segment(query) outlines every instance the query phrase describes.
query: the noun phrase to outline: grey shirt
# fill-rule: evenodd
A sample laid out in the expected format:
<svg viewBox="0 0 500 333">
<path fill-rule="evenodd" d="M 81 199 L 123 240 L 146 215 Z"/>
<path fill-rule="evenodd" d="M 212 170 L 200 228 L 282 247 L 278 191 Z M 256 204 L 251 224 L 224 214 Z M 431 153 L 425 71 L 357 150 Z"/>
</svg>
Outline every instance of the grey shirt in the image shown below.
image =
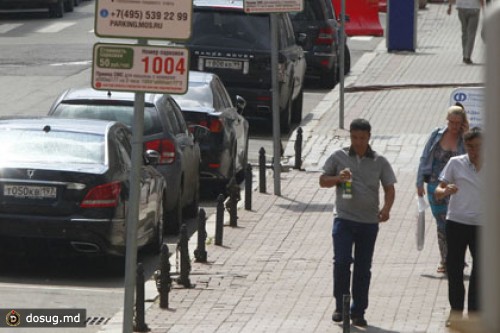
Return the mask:
<svg viewBox="0 0 500 333">
<path fill-rule="evenodd" d="M 348 148 L 340 149 L 336 151 L 327 159 L 323 168 L 325 175 L 336 176 L 345 168 L 350 168 L 352 175 L 352 199 L 342 199 L 342 186 L 337 186 L 336 193 L 335 213 L 337 217 L 357 222 L 366 223 L 378 223 L 379 203 L 380 205 L 379 194 L 380 184 L 387 186 L 395 184 L 397 181 L 393 170 L 387 159 L 375 152 L 369 147 L 367 153 L 361 158 L 352 150 Z"/>
</svg>

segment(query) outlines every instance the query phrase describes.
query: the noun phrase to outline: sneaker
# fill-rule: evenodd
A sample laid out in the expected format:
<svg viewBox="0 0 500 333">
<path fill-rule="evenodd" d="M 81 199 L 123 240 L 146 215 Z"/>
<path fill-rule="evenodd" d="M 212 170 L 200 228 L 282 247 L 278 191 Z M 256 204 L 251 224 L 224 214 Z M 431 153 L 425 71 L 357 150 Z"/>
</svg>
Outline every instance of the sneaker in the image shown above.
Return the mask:
<svg viewBox="0 0 500 333">
<path fill-rule="evenodd" d="M 438 266 L 436 271 L 438 272 L 436 273 L 440 273 L 445 274 L 446 272 L 446 264 L 442 263 L 441 262 Z"/>
<path fill-rule="evenodd" d="M 463 58 L 463 62 L 466 64 L 471 65 L 469 64 L 473 64 L 472 60 L 469 58 Z"/>
<path fill-rule="evenodd" d="M 341 312 L 337 310 L 335 310 L 332 316 L 332 320 L 335 322 L 342 322 L 343 320 L 343 316 Z"/>
<path fill-rule="evenodd" d="M 361 327 L 365 327 L 367 326 L 367 322 L 364 318 L 363 316 L 359 317 L 352 317 L 352 325 L 355 326 Z"/>
<path fill-rule="evenodd" d="M 446 327 L 450 327 L 451 323 L 456 321 L 462 318 L 463 314 L 460 310 L 451 310 L 449 315 L 445 323 L 445 324 Z"/>
</svg>

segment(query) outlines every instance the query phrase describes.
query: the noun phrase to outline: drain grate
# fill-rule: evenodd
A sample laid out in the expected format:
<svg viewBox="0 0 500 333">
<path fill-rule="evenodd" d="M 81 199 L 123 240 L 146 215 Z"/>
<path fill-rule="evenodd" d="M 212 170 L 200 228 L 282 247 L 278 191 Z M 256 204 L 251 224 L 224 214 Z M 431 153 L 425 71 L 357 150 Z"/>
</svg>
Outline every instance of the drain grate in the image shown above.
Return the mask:
<svg viewBox="0 0 500 333">
<path fill-rule="evenodd" d="M 110 319 L 109 317 L 88 317 L 86 321 L 86 325 L 98 326 L 102 325 L 107 324 Z"/>
</svg>

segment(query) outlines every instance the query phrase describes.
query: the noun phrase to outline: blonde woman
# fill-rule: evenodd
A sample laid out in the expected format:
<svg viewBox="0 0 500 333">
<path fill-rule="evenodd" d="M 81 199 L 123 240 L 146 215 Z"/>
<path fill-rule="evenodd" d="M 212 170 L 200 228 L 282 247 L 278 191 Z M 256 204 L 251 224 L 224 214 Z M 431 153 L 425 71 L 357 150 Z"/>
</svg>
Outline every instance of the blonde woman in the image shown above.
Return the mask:
<svg viewBox="0 0 500 333">
<path fill-rule="evenodd" d="M 439 183 L 439 177 L 441 172 L 451 157 L 465 154 L 465 149 L 462 134 L 468 130 L 468 122 L 466 113 L 464 109 L 461 105 L 452 105 L 447 112 L 447 125 L 439 127 L 432 131 L 422 153 L 418 168 L 416 184 L 418 196 L 423 197 L 426 193 L 423 182 L 427 183 L 427 195 L 432 212 L 437 224 L 437 233 L 439 250 L 441 259 L 437 269 L 437 273 L 446 273 L 446 258 L 447 254 L 446 233 L 445 229 L 446 223 L 447 204 L 448 198 L 437 199 L 434 194 L 435 190 Z"/>
</svg>

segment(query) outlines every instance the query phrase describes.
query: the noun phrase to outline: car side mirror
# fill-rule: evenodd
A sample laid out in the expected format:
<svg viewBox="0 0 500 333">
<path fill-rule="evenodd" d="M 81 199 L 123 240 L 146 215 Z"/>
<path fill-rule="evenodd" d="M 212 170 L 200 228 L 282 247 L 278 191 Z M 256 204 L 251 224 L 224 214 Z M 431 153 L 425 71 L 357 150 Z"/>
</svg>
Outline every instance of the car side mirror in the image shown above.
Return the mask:
<svg viewBox="0 0 500 333">
<path fill-rule="evenodd" d="M 198 125 L 190 125 L 189 128 L 190 132 L 193 134 L 194 140 L 199 142 L 201 140 L 208 136 L 210 134 L 210 130 L 206 127 Z"/>
<path fill-rule="evenodd" d="M 237 112 L 240 114 L 242 114 L 244 109 L 246 106 L 246 101 L 242 96 L 236 95 L 236 102 Z"/>
<path fill-rule="evenodd" d="M 146 151 L 144 154 L 145 164 L 148 165 L 157 165 L 159 162 L 161 157 L 159 152 L 155 150 L 146 150 Z"/>
</svg>

